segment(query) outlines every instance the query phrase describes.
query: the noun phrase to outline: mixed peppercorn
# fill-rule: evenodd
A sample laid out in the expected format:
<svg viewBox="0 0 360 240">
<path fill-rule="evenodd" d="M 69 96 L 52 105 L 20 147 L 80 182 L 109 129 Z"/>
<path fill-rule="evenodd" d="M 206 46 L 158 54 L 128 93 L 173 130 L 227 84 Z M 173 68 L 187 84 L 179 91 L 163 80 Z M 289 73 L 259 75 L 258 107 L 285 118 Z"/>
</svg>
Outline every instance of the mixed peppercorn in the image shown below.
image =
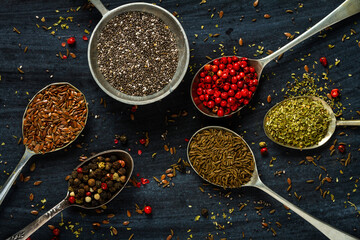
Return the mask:
<svg viewBox="0 0 360 240">
<path fill-rule="evenodd" d="M 96 207 L 106 203 L 109 200 L 122 189 L 128 178 L 128 172 L 129 170 L 126 162 L 115 155 L 105 156 L 99 156 L 91 160 L 75 170 L 74 170 L 69 178 L 69 195 L 68 200 L 71 204 L 75 203 L 87 207 Z"/>
</svg>

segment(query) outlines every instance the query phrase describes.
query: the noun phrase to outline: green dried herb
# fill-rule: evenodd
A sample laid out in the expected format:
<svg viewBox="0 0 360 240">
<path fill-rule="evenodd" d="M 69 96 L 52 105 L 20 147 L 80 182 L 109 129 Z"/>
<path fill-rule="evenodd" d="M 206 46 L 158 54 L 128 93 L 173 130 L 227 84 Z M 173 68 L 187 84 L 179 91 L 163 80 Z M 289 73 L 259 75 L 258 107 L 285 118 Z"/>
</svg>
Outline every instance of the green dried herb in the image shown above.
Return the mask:
<svg viewBox="0 0 360 240">
<path fill-rule="evenodd" d="M 297 98 L 290 98 L 280 103 L 270 110 L 266 117 L 264 126 L 267 133 L 276 141 L 285 145 L 303 148 L 312 146 L 320 142 L 327 133 L 329 124 L 331 120 L 330 115 L 321 102 L 308 97 L 301 97 Z"/>
</svg>

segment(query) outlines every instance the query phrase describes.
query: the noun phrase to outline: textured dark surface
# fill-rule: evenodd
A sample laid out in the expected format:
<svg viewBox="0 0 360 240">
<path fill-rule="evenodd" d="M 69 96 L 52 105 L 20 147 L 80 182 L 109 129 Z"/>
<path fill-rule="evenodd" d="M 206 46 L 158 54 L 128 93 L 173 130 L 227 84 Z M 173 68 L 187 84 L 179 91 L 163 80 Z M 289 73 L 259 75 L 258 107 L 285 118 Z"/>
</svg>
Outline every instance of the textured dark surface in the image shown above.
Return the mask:
<svg viewBox="0 0 360 240">
<path fill-rule="evenodd" d="M 102 16 L 96 9 L 73 12 L 67 10 L 85 5 L 86 1 L 75 0 L 57 1 L 13 1 L 5 0 L 0 11 L 0 145 L 0 185 L 4 183 L 22 156 L 25 146 L 16 144 L 21 134 L 21 118 L 29 99 L 40 89 L 51 82 L 68 81 L 81 90 L 89 102 L 89 118 L 82 136 L 66 150 L 40 156 L 34 156 L 23 170 L 24 176 L 32 176 L 26 184 L 18 181 L 0 207 L 0 240 L 9 237 L 37 218 L 29 212 L 44 207 L 39 216 L 59 202 L 66 195 L 67 183 L 64 178 L 78 163 L 79 156 L 114 148 L 129 150 L 135 161 L 134 176 L 138 179 L 142 177 L 150 179 L 150 184 L 138 188 L 132 187 L 126 189 L 101 213 L 74 208 L 63 211 L 64 226 L 58 226 L 62 219 L 60 214 L 47 222 L 61 229 L 61 239 L 76 239 L 68 225 L 74 224 L 74 230 L 82 229 L 78 239 L 128 239 L 133 232 L 135 239 L 165 239 L 171 228 L 179 239 L 204 239 L 210 232 L 217 239 L 246 239 L 273 239 L 272 232 L 260 225 L 263 219 L 276 231 L 278 239 L 325 239 L 323 235 L 305 221 L 263 192 L 252 188 L 232 190 L 229 198 L 224 196 L 231 191 L 215 189 L 211 186 L 203 186 L 202 180 L 192 171 L 188 174 L 178 174 L 172 181 L 175 185 L 170 188 L 159 187 L 152 177 L 160 178 L 167 168 L 180 158 L 186 159 L 186 139 L 202 126 L 213 125 L 222 125 L 242 134 L 254 151 L 262 181 L 282 196 L 309 213 L 346 232 L 360 238 L 359 213 L 348 201 L 360 208 L 360 194 L 355 191 L 360 169 L 359 154 L 359 143 L 360 131 L 356 128 L 338 128 L 330 142 L 320 149 L 303 152 L 288 150 L 270 142 L 262 130 L 262 120 L 267 110 L 284 97 L 283 89 L 288 81 L 292 82 L 291 73 L 302 76 L 305 63 L 318 75 L 326 70 L 319 64 L 312 65 L 322 56 L 326 56 L 330 64 L 334 64 L 336 58 L 341 60 L 340 64 L 329 71 L 330 86 L 341 88 L 342 95 L 340 100 L 346 108 L 343 115 L 345 119 L 359 118 L 360 102 L 359 94 L 360 82 L 358 34 L 350 35 L 350 28 L 360 33 L 359 14 L 339 23 L 326 32 L 326 38 L 321 38 L 316 35 L 287 52 L 279 63 L 271 62 L 264 71 L 260 86 L 249 108 L 243 109 L 240 117 L 222 120 L 209 119 L 201 115 L 193 106 L 189 94 L 190 83 L 194 74 L 189 70 L 180 86 L 170 95 L 160 102 L 145 106 L 140 106 L 134 114 L 135 120 L 130 119 L 130 106 L 112 100 L 97 86 L 90 73 L 87 62 L 87 42 L 83 41 L 84 29 L 92 30 Z M 220 55 L 219 44 L 223 44 L 225 54 L 232 55 L 234 46 L 239 49 L 238 55 L 252 57 L 259 45 L 274 50 L 288 42 L 283 32 L 304 32 L 340 4 L 341 0 L 317 0 L 305 1 L 303 7 L 299 7 L 299 1 L 260 0 L 257 13 L 251 1 L 209 1 L 205 4 L 199 5 L 200 0 L 163 0 L 159 5 L 172 12 L 176 11 L 179 19 L 187 34 L 191 50 L 190 65 L 194 72 L 207 61 L 205 56 L 216 57 Z M 348 157 L 336 151 L 331 157 L 328 150 L 335 138 L 347 144 L 347 152 L 352 154 L 351 163 L 346 167 L 342 166 L 339 159 Z M 67 52 L 61 45 L 69 36 L 75 36 L 78 44 L 70 50 L 76 54 L 76 59 L 61 60 L 55 56 L 60 51 Z M 73 16 L 73 22 L 67 21 L 69 29 L 65 30 L 58 26 L 55 37 L 41 28 L 37 28 L 36 24 L 48 26 L 58 21 L 60 16 Z M 331 192 L 324 200 L 315 189 L 319 182 L 318 175 L 326 176 L 320 165 L 325 167 L 333 182 L 324 184 L 322 188 Z M 46 225 L 33 234 L 32 239 L 51 239 L 52 234 Z M 135 213 L 135 203 L 142 207 L 147 203 L 153 207 L 153 214 L 148 216 Z M 322 155 L 316 166 L 312 164 L 299 165 L 299 161 L 310 155 Z M 114 143 L 115 133 L 128 135 L 129 142 L 126 147 Z M 102 222 L 110 212 L 115 214 L 108 224 L 103 224 L 97 231 L 92 228 L 92 222 Z M 258 145 L 259 141 L 267 141 L 270 155 L 262 158 Z M 112 9 L 129 1 L 103 0 L 108 8 Z M 166 122 L 170 115 L 187 110 L 188 116 L 175 118 L 173 122 Z M 210 212 L 208 220 L 201 217 L 197 222 L 194 218 L 200 214 L 201 208 L 207 208 Z M 149 133 L 150 143 L 147 149 L 139 143 L 145 132 Z M 165 144 L 176 148 L 176 154 L 172 155 L 164 150 Z M 292 189 L 289 194 L 286 190 L 288 177 L 292 178 Z M 111 225 L 119 231 L 117 236 L 110 236 Z M 220 33 L 219 37 L 203 41 L 210 34 Z M 244 47 L 239 47 L 238 40 L 241 36 L 245 41 Z M 36 163 L 36 170 L 30 173 L 29 166 Z M 16 68 L 22 65 L 25 74 L 20 74 Z M 213 222 L 221 223 L 226 229 L 219 229 Z M 217 13 L 221 9 L 225 15 L 220 20 Z M 32 185 L 37 179 L 44 182 L 38 186 Z M 294 196 L 294 192 L 303 197 L 299 202 Z M 285 174 L 274 176 L 274 172 L 283 170 Z M 240 212 L 239 207 L 242 202 L 248 204 Z M 13 27 L 19 28 L 21 34 L 13 33 Z M 267 103 L 266 98 L 271 93 L 272 103 Z M 127 219 L 131 223 L 126 227 L 121 224 Z M 29 201 L 30 192 L 34 194 L 34 202 Z M 126 210 L 130 210 L 132 214 L 130 219 L 126 216 Z M 270 19 L 262 18 L 265 13 L 272 15 Z M 268 165 L 272 157 L 276 158 L 272 166 Z M 312 185 L 305 182 L 309 179 L 315 179 Z M 100 102 L 101 97 L 106 103 L 106 109 Z M 260 213 L 255 210 L 259 206 L 264 206 Z M 285 9 L 293 9 L 294 13 L 286 13 Z M 275 225 L 277 221 L 282 224 L 281 229 Z M 344 33 L 350 38 L 342 41 Z M 25 45 L 29 47 L 28 52 L 23 52 Z M 336 45 L 333 49 L 328 49 L 329 44 Z M 44 24 L 39 19 L 43 17 L 47 20 Z M 330 194 L 334 194 L 335 202 L 331 200 Z M 268 212 L 273 209 L 277 210 L 272 215 Z M 165 141 L 161 136 L 167 132 Z M 142 155 L 138 155 L 138 150 L 142 150 Z M 204 189 L 204 193 L 199 190 L 200 186 Z M 153 153 L 158 153 L 153 160 Z M 346 134 L 339 136 L 340 131 Z M 243 21 L 238 20 L 244 15 Z"/>
</svg>

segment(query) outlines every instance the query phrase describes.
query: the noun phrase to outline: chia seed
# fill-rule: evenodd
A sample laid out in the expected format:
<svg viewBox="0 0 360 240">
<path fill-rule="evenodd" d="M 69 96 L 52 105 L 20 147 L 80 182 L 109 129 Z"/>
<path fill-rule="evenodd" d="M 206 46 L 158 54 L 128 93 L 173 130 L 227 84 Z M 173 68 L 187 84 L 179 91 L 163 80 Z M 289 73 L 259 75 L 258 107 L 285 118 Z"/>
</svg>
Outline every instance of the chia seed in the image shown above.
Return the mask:
<svg viewBox="0 0 360 240">
<path fill-rule="evenodd" d="M 111 19 L 105 26 L 100 34 L 99 40 L 97 45 L 98 55 L 97 63 L 101 72 L 107 81 L 116 89 L 128 95 L 137 96 L 144 96 L 153 94 L 164 88 L 171 80 L 176 71 L 178 59 L 178 49 L 176 43 L 175 36 L 168 26 L 159 18 L 152 14 L 137 11 L 123 13 Z"/>
</svg>

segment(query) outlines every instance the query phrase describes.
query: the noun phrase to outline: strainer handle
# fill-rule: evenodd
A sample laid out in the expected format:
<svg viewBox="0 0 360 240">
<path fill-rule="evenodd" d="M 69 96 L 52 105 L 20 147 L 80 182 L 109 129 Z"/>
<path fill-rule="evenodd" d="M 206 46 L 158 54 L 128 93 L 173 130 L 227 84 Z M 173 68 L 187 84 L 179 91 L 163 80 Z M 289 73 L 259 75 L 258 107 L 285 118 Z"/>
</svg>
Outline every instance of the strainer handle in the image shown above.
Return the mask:
<svg viewBox="0 0 360 240">
<path fill-rule="evenodd" d="M 108 11 L 108 10 L 103 4 L 100 0 L 90 0 L 91 2 L 97 9 L 102 15 L 103 17 Z"/>
</svg>

